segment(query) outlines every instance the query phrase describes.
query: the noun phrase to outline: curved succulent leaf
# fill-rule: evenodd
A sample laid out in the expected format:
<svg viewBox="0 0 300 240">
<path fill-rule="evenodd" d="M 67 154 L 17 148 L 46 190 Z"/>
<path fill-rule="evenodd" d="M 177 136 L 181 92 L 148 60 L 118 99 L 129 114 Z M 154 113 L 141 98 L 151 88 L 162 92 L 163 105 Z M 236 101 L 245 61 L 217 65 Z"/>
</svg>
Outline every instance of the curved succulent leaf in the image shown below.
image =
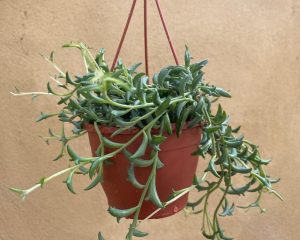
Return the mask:
<svg viewBox="0 0 300 240">
<path fill-rule="evenodd" d="M 98 235 L 98 240 L 105 240 L 102 234 L 99 232 Z"/>
<path fill-rule="evenodd" d="M 126 209 L 120 209 L 114 208 L 110 206 L 108 209 L 108 212 L 113 216 L 119 218 L 127 217 L 134 213 L 135 213 L 138 208 L 137 206 L 132 208 Z"/>
<path fill-rule="evenodd" d="M 128 170 L 128 179 L 133 186 L 139 189 L 142 189 L 146 186 L 138 182 L 135 176 L 134 168 L 134 164 L 131 164 Z"/>
<path fill-rule="evenodd" d="M 148 138 L 146 133 L 144 131 L 143 133 L 143 139 L 141 144 L 135 153 L 130 157 L 131 159 L 138 158 L 144 155 L 148 144 Z"/>
<path fill-rule="evenodd" d="M 170 120 L 168 113 L 167 113 L 163 116 L 164 122 L 164 130 L 170 135 L 172 135 L 172 128 Z"/>
<path fill-rule="evenodd" d="M 75 169 L 71 171 L 67 178 L 66 183 L 68 189 L 71 193 L 76 194 L 75 190 L 74 192 L 73 183 L 73 179 L 74 173 L 75 173 L 77 169 Z"/>
<path fill-rule="evenodd" d="M 163 208 L 164 206 L 161 201 L 158 195 L 156 187 L 156 180 L 155 175 L 152 179 L 150 184 L 148 196 L 151 201 L 159 208 Z"/>
<path fill-rule="evenodd" d="M 169 107 L 171 100 L 171 98 L 166 98 L 168 99 L 165 99 L 157 109 L 155 113 L 156 113 L 157 116 L 161 115 L 164 111 L 167 111 L 165 110 Z"/>
<path fill-rule="evenodd" d="M 103 144 L 107 147 L 112 148 L 120 148 L 124 146 L 126 144 L 114 142 L 103 136 L 102 137 Z"/>
<path fill-rule="evenodd" d="M 86 191 L 91 189 L 98 185 L 99 183 L 103 182 L 103 178 L 102 171 L 99 171 L 99 172 L 92 182 L 84 189 Z"/>
<path fill-rule="evenodd" d="M 150 234 L 148 234 L 148 233 L 140 231 L 136 229 L 134 229 L 133 232 L 133 236 L 138 237 L 144 237 Z"/>
</svg>

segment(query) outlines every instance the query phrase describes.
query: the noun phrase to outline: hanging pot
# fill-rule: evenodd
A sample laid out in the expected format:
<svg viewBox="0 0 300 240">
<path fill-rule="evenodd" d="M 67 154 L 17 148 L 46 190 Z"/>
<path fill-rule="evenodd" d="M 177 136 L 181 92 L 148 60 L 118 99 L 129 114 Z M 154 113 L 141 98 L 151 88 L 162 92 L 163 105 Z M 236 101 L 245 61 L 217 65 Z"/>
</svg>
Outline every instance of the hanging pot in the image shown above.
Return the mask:
<svg viewBox="0 0 300 240">
<path fill-rule="evenodd" d="M 191 153 L 195 151 L 200 141 L 202 131 L 200 125 L 192 128 L 184 127 L 178 139 L 175 132 L 165 140 L 160 146 L 159 158 L 165 166 L 157 169 L 156 182 L 156 186 L 159 197 L 162 202 L 165 202 L 174 190 L 179 190 L 188 187 L 192 185 L 193 178 L 196 171 L 198 160 L 198 156 L 192 156 Z M 125 157 L 123 153 L 119 153 L 115 157 L 111 158 L 109 164 L 104 164 L 103 171 L 103 181 L 102 186 L 107 197 L 109 206 L 120 209 L 127 209 L 138 205 L 142 190 L 135 188 L 128 180 L 128 170 L 130 166 L 129 160 Z M 99 128 L 103 136 L 115 142 L 126 143 L 137 133 L 138 129 L 127 130 L 117 136 L 111 137 L 111 134 L 118 128 L 101 126 Z M 186 205 L 188 198 L 188 194 L 186 194 L 151 217 L 152 218 L 162 218 L 170 216 L 182 210 Z M 97 156 L 95 153 L 100 143 L 98 136 L 92 124 L 86 124 L 85 127 L 88 132 L 89 139 L 93 156 Z M 136 178 L 140 183 L 144 184 L 147 180 L 153 166 L 141 168 L 135 166 L 135 174 Z M 158 208 L 150 201 L 145 201 L 142 206 L 138 219 L 144 219 Z M 143 139 L 139 138 L 126 149 L 132 153 L 137 150 Z M 147 149 L 145 156 L 141 157 L 144 159 L 149 159 L 151 149 Z M 107 153 L 113 151 L 112 149 L 105 149 Z"/>
</svg>

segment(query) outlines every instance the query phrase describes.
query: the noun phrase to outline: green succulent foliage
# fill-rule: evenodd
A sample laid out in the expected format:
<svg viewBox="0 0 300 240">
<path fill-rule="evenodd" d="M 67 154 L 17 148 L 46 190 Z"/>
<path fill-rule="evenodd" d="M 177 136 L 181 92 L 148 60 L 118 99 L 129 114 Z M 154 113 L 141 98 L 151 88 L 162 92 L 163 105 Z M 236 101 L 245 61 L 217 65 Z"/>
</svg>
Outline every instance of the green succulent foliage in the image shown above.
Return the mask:
<svg viewBox="0 0 300 240">
<path fill-rule="evenodd" d="M 167 66 L 153 76 L 152 81 L 142 72 L 138 72 L 139 63 L 127 68 L 120 59 L 115 69 L 110 71 L 104 57 L 104 49 L 101 49 L 94 58 L 84 43 L 70 43 L 63 46 L 69 48 L 77 48 L 81 52 L 86 70 L 86 74 L 79 76 L 74 76 L 59 69 L 53 61 L 53 52 L 48 60 L 60 74 L 54 78 L 57 84 L 54 90 L 50 81 L 47 85 L 48 95 L 58 98 L 57 104 L 61 109 L 56 113 L 43 113 L 38 117 L 37 122 L 56 116 L 62 124 L 61 134 L 55 134 L 49 129 L 50 136 L 45 138 L 47 143 L 51 140 L 59 140 L 62 144 L 61 150 L 56 160 L 62 157 L 67 149 L 72 166 L 51 176 L 29 189 L 23 190 L 13 188 L 12 190 L 24 197 L 37 188 L 44 186 L 49 180 L 64 173 L 68 173 L 66 184 L 69 190 L 74 194 L 73 179 L 76 174 L 88 175 L 92 180 L 85 190 L 90 190 L 103 181 L 103 165 L 119 153 L 123 152 L 130 163 L 128 171 L 128 178 L 134 187 L 142 190 L 142 195 L 138 204 L 129 209 L 116 209 L 113 205 L 109 207 L 108 212 L 119 220 L 124 217 L 133 216 L 133 221 L 130 226 L 126 239 L 130 240 L 134 237 L 143 237 L 148 234 L 137 229 L 140 209 L 144 201 L 149 200 L 159 208 L 163 208 L 169 203 L 160 201 L 156 188 L 156 171 L 164 165 L 159 158 L 160 145 L 173 133 L 172 124 L 178 137 L 186 123 L 190 127 L 201 126 L 203 130 L 203 135 L 198 147 L 192 154 L 196 156 L 202 156 L 208 162 L 204 173 L 211 175 L 210 180 L 200 180 L 196 175 L 192 186 L 201 194 L 198 200 L 188 203 L 186 207 L 196 214 L 202 214 L 203 218 L 201 230 L 206 239 L 232 239 L 225 236 L 224 232 L 219 223 L 219 217 L 233 216 L 235 208 L 235 203 L 229 203 L 229 196 L 243 196 L 250 193 L 257 193 L 258 197 L 256 201 L 248 206 L 237 206 L 242 208 L 260 207 L 260 200 L 263 192 L 271 192 L 282 198 L 271 186 L 276 182 L 265 173 L 264 166 L 270 162 L 261 158 L 258 147 L 239 134 L 240 127 L 234 129 L 229 123 L 229 117 L 219 103 L 216 113 L 212 108 L 212 104 L 221 97 L 230 98 L 230 93 L 222 88 L 206 83 L 204 77 L 203 67 L 207 64 L 207 59 L 193 63 L 191 55 L 187 47 L 185 53 L 183 66 Z M 81 157 L 69 145 L 70 141 L 85 134 L 84 123 L 94 123 L 100 142 L 96 157 Z M 138 128 L 136 135 L 126 143 L 113 142 L 102 134 L 97 125 L 113 126 L 118 128 L 112 135 L 117 135 L 130 128 Z M 139 183 L 135 176 L 135 168 L 147 167 L 152 169 L 146 183 Z M 218 191 L 222 193 L 213 213 L 208 207 L 209 199 Z M 138 139 L 142 139 L 139 147 L 135 153 L 128 152 L 127 147 Z M 65 123 L 73 126 L 73 136 L 66 136 L 64 128 Z M 248 181 L 244 186 L 236 186 L 235 181 L 242 177 Z M 186 189 L 176 191 L 170 196 L 169 200 L 179 197 Z M 151 149 L 150 159 L 144 159 L 145 152 L 147 148 Z M 111 153 L 106 153 L 106 148 L 114 149 Z M 153 129 L 159 130 L 159 134 L 153 134 Z M 98 239 L 104 239 L 100 233 Z M 32 93 L 35 97 L 40 94 Z"/>
<path fill-rule="evenodd" d="M 102 234 L 101 233 L 100 231 L 98 234 L 98 240 L 104 240 L 104 238 Z"/>
</svg>

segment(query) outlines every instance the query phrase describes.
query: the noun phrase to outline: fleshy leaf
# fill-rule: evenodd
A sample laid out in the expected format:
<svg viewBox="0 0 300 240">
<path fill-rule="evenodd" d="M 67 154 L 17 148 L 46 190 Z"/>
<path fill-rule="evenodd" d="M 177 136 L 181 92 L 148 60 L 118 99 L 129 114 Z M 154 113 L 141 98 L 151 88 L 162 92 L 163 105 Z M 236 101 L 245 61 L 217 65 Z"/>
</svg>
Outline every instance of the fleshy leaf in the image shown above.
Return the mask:
<svg viewBox="0 0 300 240">
<path fill-rule="evenodd" d="M 139 207 L 135 207 L 127 209 L 120 209 L 114 208 L 110 206 L 108 209 L 108 212 L 113 216 L 119 218 L 127 217 L 134 213 L 138 208 Z"/>
<path fill-rule="evenodd" d="M 171 98 L 167 98 L 167 100 L 166 98 L 158 108 L 156 111 L 156 115 L 158 116 L 162 114 L 169 106 L 171 101 Z"/>
<path fill-rule="evenodd" d="M 138 237 L 144 237 L 148 235 L 148 233 L 137 230 L 139 229 L 134 229 L 133 232 L 133 236 Z"/>
<path fill-rule="evenodd" d="M 155 175 L 151 181 L 149 189 L 149 195 L 148 195 L 150 200 L 159 208 L 163 208 L 164 206 L 161 201 L 158 195 L 156 188 L 156 180 Z"/>
<path fill-rule="evenodd" d="M 134 164 L 131 164 L 128 170 L 128 179 L 133 186 L 139 189 L 142 189 L 146 186 L 138 182 L 135 176 L 134 169 Z"/>
<path fill-rule="evenodd" d="M 141 144 L 137 150 L 130 158 L 135 159 L 133 158 L 138 158 L 144 155 L 148 144 L 148 138 L 146 133 L 144 131 L 143 134 L 143 140 Z"/>
<path fill-rule="evenodd" d="M 68 189 L 71 193 L 76 194 L 75 190 L 74 192 L 73 183 L 73 177 L 76 170 L 77 169 L 75 169 L 71 171 L 66 181 L 66 184 Z"/>
</svg>

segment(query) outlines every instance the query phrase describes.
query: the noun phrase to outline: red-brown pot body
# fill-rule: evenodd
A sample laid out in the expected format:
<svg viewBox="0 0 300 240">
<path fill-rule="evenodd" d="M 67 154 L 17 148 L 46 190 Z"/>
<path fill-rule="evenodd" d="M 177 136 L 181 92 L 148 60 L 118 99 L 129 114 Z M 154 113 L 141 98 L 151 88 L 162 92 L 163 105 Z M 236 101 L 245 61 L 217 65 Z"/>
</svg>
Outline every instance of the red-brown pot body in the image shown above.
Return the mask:
<svg viewBox="0 0 300 240">
<path fill-rule="evenodd" d="M 159 158 L 165 166 L 157 170 L 156 181 L 157 192 L 162 202 L 166 201 L 171 194 L 173 190 L 179 190 L 188 187 L 192 184 L 193 178 L 196 171 L 198 160 L 198 156 L 192 156 L 191 153 L 196 150 L 200 142 L 201 134 L 201 128 L 199 126 L 191 128 L 184 128 L 178 139 L 175 133 L 168 137 L 166 141 L 160 145 Z M 134 187 L 128 180 L 128 169 L 131 163 L 122 153 L 118 153 L 114 158 L 110 159 L 113 164 L 104 164 L 104 170 L 103 174 L 104 180 L 102 186 L 107 197 L 109 206 L 121 209 L 126 209 L 134 207 L 138 204 L 142 191 Z M 182 197 L 158 212 L 150 218 L 163 218 L 175 214 L 184 208 L 188 199 L 188 194 Z M 100 126 L 101 133 L 107 138 L 115 142 L 126 143 L 137 133 L 138 129 L 128 130 L 111 138 L 111 134 L 118 128 Z M 93 157 L 99 145 L 99 138 L 92 124 L 86 124 Z M 144 168 L 135 167 L 135 176 L 140 183 L 145 184 L 151 171 L 152 166 Z M 144 219 L 158 208 L 150 201 L 145 201 L 140 212 L 139 219 Z M 142 138 L 140 137 L 126 149 L 133 154 L 141 144 Z M 149 154 L 152 149 L 147 149 L 145 156 L 141 157 L 144 159 L 149 159 Z M 112 149 L 106 149 L 107 153 L 113 151 Z"/>
</svg>

